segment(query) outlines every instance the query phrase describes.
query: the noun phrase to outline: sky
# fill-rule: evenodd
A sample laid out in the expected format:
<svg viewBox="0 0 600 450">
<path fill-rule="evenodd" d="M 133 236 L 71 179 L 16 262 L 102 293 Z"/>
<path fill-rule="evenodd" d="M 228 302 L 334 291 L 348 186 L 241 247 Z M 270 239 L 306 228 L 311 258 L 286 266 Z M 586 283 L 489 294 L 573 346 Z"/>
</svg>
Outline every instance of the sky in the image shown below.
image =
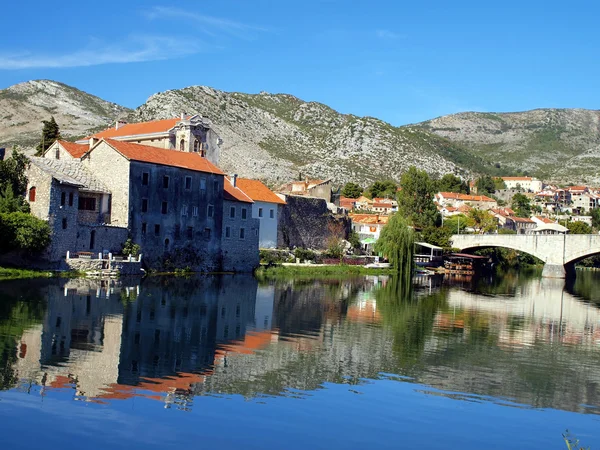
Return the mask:
<svg viewBox="0 0 600 450">
<path fill-rule="evenodd" d="M 289 93 L 307 101 L 320 101 L 343 113 L 377 117 L 398 126 L 462 111 L 518 111 L 544 107 L 600 109 L 600 90 L 595 88 L 600 66 L 600 34 L 597 30 L 600 7 L 599 1 L 507 0 L 500 2 L 475 1 L 327 0 L 181 0 L 177 2 L 137 0 L 91 2 L 78 0 L 54 2 L 31 0 L 25 4 L 10 2 L 3 5 L 3 24 L 0 30 L 0 89 L 32 79 L 53 79 L 130 108 L 138 107 L 153 93 L 195 85 L 207 85 L 223 91 Z"/>
</svg>

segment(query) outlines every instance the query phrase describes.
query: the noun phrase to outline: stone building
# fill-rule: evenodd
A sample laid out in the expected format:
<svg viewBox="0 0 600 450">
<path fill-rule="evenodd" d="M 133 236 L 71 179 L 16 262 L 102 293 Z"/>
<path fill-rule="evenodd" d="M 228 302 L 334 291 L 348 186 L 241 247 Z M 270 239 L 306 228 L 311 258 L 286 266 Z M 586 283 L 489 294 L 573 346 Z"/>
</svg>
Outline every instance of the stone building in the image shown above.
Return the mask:
<svg viewBox="0 0 600 450">
<path fill-rule="evenodd" d="M 67 252 L 119 253 L 128 237 L 141 246 L 145 265 L 150 267 L 173 268 L 188 268 L 201 271 L 251 271 L 258 263 L 258 245 L 260 221 L 252 217 L 251 210 L 253 201 L 238 188 L 226 186 L 224 173 L 217 167 L 220 140 L 206 119 L 193 116 L 134 124 L 117 123 L 115 127 L 74 143 L 59 140 L 52 145 L 42 158 L 33 158 L 29 172 L 28 198 L 33 215 L 49 221 L 52 229 L 52 243 L 45 257 L 56 266 L 64 259 Z M 224 223 L 225 207 L 228 215 L 234 209 L 238 212 Z"/>
<path fill-rule="evenodd" d="M 236 177 L 231 183 L 226 177 L 224 188 L 223 217 L 222 246 L 223 262 L 223 271 L 237 271 L 241 268 L 249 266 L 256 267 L 259 263 L 259 256 L 258 252 L 261 223 L 252 213 L 254 202 L 240 187 L 236 186 Z"/>
<path fill-rule="evenodd" d="M 252 209 L 252 217 L 260 221 L 259 244 L 259 248 L 277 248 L 277 243 L 278 224 L 282 209 L 287 203 L 273 192 L 260 181 L 242 178 L 238 178 L 234 176 L 231 181 L 238 186 L 247 195 L 253 200 Z"/>
</svg>

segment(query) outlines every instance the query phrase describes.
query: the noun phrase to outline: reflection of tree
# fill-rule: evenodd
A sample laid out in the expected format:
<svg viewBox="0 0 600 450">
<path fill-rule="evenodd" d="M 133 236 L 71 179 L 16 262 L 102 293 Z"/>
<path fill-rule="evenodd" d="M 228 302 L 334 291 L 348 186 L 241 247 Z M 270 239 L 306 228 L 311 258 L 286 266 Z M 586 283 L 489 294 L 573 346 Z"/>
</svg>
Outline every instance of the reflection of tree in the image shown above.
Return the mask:
<svg viewBox="0 0 600 450">
<path fill-rule="evenodd" d="M 429 295 L 421 297 L 413 295 L 412 283 L 407 283 L 399 277 L 392 277 L 384 287 L 376 291 L 377 307 L 382 316 L 384 325 L 392 330 L 394 341 L 393 347 L 401 367 L 405 368 L 414 366 L 418 361 L 424 349 L 425 343 L 432 332 L 435 315 L 440 308 L 446 304 L 447 291 L 441 290 Z"/>
<path fill-rule="evenodd" d="M 600 273 L 587 271 L 582 271 L 578 270 L 576 278 L 568 279 L 566 285 L 566 290 L 573 295 L 594 303 L 600 307 L 600 291 L 598 288 L 600 281 Z"/>
<path fill-rule="evenodd" d="M 31 280 L 6 283 L 0 294 L 0 390 L 5 390 L 14 387 L 19 380 L 13 366 L 17 358 L 17 344 L 25 330 L 35 324 L 41 322 L 45 311 L 45 302 L 41 299 L 37 290 L 28 289 Z"/>
</svg>

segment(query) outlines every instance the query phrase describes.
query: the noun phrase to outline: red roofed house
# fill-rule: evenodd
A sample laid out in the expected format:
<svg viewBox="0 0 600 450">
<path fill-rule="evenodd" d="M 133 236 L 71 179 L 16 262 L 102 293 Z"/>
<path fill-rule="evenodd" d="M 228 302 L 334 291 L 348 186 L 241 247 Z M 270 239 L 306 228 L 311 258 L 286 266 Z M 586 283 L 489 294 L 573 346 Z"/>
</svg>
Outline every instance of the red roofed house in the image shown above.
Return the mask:
<svg viewBox="0 0 600 450">
<path fill-rule="evenodd" d="M 70 142 L 62 140 L 57 140 L 48 148 L 44 154 L 44 158 L 57 159 L 65 159 L 69 160 L 74 159 L 79 159 L 89 150 L 89 146 L 87 143 L 81 144 Z"/>
<path fill-rule="evenodd" d="M 441 206 L 451 206 L 458 208 L 464 205 L 467 205 L 476 209 L 489 210 L 493 208 L 497 208 L 497 201 L 491 198 L 483 195 L 472 195 L 448 192 L 438 192 L 435 196 L 435 201 Z"/>
<path fill-rule="evenodd" d="M 235 185 L 251 198 L 253 202 L 252 209 L 252 218 L 260 221 L 259 236 L 259 248 L 277 248 L 277 243 L 278 225 L 281 208 L 287 203 L 260 181 L 238 177 L 234 175 L 231 182 Z"/>
<path fill-rule="evenodd" d="M 525 191 L 536 193 L 542 191 L 543 187 L 543 183 L 538 179 L 530 177 L 502 177 L 507 189 L 521 189 Z"/>
</svg>

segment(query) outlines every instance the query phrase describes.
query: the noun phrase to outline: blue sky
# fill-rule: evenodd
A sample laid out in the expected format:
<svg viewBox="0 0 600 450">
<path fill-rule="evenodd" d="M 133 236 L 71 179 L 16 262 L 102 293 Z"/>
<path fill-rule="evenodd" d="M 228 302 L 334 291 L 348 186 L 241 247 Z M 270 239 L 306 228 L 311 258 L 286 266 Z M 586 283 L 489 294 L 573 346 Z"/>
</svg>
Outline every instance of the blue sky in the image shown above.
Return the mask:
<svg viewBox="0 0 600 450">
<path fill-rule="evenodd" d="M 346 1 L 338 0 L 239 0 L 159 2 L 150 1 L 54 2 L 31 0 L 25 5 L 15 1 L 3 5 L 4 24 L 0 30 L 0 88 L 31 79 L 54 79 L 131 108 L 140 105 L 154 92 L 194 85 L 206 85 L 227 91 L 289 93 L 306 100 L 325 103 L 341 112 L 378 117 L 397 126 L 460 111 L 514 111 L 545 107 L 565 107 L 600 108 L 600 92 L 595 86 L 600 67 L 600 35 L 597 31 L 600 1 L 563 2 L 528 0 L 495 2 L 475 1 L 448 1 L 408 2 L 397 0 Z"/>
</svg>

